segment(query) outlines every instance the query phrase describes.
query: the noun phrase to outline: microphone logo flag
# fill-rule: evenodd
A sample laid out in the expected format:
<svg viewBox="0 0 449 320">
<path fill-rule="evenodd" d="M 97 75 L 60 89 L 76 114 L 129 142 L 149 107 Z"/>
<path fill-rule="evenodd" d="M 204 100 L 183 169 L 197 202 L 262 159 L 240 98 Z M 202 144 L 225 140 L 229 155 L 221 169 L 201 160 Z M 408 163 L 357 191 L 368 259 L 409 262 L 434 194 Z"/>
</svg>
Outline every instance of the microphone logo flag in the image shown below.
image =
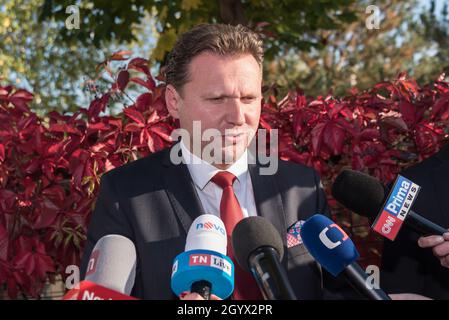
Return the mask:
<svg viewBox="0 0 449 320">
<path fill-rule="evenodd" d="M 87 267 L 86 273 L 86 277 L 90 275 L 95 273 L 99 256 L 100 255 L 100 251 L 98 250 L 99 249 L 95 250 L 91 253 L 89 261 Z"/>
<path fill-rule="evenodd" d="M 341 229 L 341 227 L 334 223 L 323 229 L 319 234 L 319 238 L 321 241 L 327 248 L 331 250 L 339 246 L 340 245 L 349 238 L 347 234 Z M 340 233 L 335 240 L 334 242 L 329 236 L 329 231 L 334 229 L 337 229 Z M 331 238 L 335 238 L 335 234 L 332 234 Z M 341 239 L 342 240 L 337 240 L 337 239 Z"/>
<path fill-rule="evenodd" d="M 224 259 L 218 256 L 211 254 L 198 254 L 194 253 L 196 254 L 191 254 L 189 257 L 189 266 L 208 266 L 216 268 L 226 273 L 230 276 L 232 275 L 232 267 L 230 263 Z"/>
<path fill-rule="evenodd" d="M 372 229 L 381 235 L 391 240 L 395 239 L 417 196 L 420 190 L 420 186 L 414 183 L 408 179 L 400 175 L 398 175 L 393 187 L 384 205 L 372 226 Z"/>
<path fill-rule="evenodd" d="M 226 235 L 225 229 L 219 224 L 216 224 L 212 222 L 208 221 L 207 221 L 203 223 L 197 223 L 196 228 L 197 230 L 204 229 L 212 231 L 219 231 L 222 235 Z"/>
<path fill-rule="evenodd" d="M 290 248 L 299 245 L 303 243 L 300 233 L 301 228 L 305 222 L 302 220 L 295 222 L 291 227 L 288 228 L 287 233 L 287 247 Z"/>
</svg>

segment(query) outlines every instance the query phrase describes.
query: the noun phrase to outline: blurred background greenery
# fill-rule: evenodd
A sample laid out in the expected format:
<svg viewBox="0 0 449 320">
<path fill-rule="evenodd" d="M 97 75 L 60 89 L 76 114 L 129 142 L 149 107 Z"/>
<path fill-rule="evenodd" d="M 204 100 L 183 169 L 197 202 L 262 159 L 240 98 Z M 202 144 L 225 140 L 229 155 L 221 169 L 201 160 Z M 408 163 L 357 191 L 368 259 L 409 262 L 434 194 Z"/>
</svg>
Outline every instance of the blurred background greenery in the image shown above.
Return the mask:
<svg viewBox="0 0 449 320">
<path fill-rule="evenodd" d="M 449 70 L 449 27 L 448 0 L 423 1 L 419 0 L 402 1 L 392 0 L 375 1 L 355 0 L 174 0 L 170 1 L 146 0 L 91 0 L 87 1 L 19 0 L 0 0 L 0 83 L 11 83 L 36 93 L 32 107 L 39 115 L 53 109 L 70 112 L 86 106 L 93 99 L 83 88 L 86 81 L 95 77 L 95 66 L 116 50 L 131 50 L 133 55 L 149 59 L 153 74 L 156 75 L 179 34 L 201 22 L 243 24 L 263 34 L 266 50 L 265 69 L 265 84 L 276 84 L 281 93 L 300 87 L 308 95 L 318 96 L 332 92 L 336 95 L 345 95 L 352 86 L 362 90 L 384 80 L 393 79 L 400 71 L 406 71 L 421 84 L 435 80 L 441 72 Z M 65 27 L 65 22 L 70 13 L 66 13 L 66 7 L 76 5 L 80 10 L 80 28 L 70 30 Z M 365 22 L 373 13 L 366 10 L 370 4 L 379 7 L 379 29 L 368 29 Z M 113 82 L 106 78 L 104 83 Z"/>
</svg>

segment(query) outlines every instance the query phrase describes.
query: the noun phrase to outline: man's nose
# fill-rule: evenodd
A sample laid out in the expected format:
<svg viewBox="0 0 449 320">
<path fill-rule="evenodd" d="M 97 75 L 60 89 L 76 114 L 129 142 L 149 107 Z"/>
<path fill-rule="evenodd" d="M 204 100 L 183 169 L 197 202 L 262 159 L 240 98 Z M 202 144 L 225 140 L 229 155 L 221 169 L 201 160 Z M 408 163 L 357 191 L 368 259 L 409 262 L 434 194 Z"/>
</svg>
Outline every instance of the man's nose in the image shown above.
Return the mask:
<svg viewBox="0 0 449 320">
<path fill-rule="evenodd" d="M 242 125 L 245 123 L 244 104 L 238 98 L 236 99 L 230 99 L 229 104 L 227 107 L 227 112 L 228 122 L 233 124 L 236 125 Z"/>
</svg>

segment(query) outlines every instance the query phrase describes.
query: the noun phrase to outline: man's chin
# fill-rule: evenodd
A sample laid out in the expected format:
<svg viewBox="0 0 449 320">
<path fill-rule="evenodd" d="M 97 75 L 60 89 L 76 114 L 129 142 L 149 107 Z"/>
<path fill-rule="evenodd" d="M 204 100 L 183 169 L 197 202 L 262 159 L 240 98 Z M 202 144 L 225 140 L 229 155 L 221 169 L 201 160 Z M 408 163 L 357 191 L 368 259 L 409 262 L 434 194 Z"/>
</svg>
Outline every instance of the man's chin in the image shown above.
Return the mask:
<svg viewBox="0 0 449 320">
<path fill-rule="evenodd" d="M 233 146 L 235 147 L 225 150 L 223 150 L 222 155 L 223 163 L 226 164 L 232 164 L 239 160 L 240 158 L 244 153 L 246 149 L 246 147 L 244 146 Z"/>
</svg>

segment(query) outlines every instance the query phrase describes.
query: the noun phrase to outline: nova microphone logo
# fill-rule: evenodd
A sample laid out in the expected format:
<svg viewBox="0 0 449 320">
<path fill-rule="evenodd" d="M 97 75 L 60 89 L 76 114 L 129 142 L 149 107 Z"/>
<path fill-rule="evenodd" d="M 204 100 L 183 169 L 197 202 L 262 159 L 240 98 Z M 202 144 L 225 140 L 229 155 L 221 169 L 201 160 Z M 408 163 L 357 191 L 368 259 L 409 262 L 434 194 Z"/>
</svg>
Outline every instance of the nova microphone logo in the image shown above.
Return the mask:
<svg viewBox="0 0 449 320">
<path fill-rule="evenodd" d="M 339 246 L 340 245 L 349 238 L 347 234 L 341 228 L 341 227 L 336 224 L 332 224 L 320 231 L 319 238 L 320 240 L 324 246 L 331 250 Z M 337 232 L 333 232 L 333 230 L 337 230 Z"/>
<path fill-rule="evenodd" d="M 395 239 L 418 194 L 420 189 L 420 186 L 402 176 L 399 175 L 387 200 L 381 210 L 372 227 L 377 232 L 383 236 L 391 240 Z"/>
<path fill-rule="evenodd" d="M 214 222 L 207 221 L 206 222 L 197 224 L 196 227 L 197 230 L 202 229 L 204 229 L 210 231 L 219 231 L 224 237 L 226 234 L 226 230 L 225 232 L 224 228 L 219 225 L 212 223 Z"/>
</svg>

